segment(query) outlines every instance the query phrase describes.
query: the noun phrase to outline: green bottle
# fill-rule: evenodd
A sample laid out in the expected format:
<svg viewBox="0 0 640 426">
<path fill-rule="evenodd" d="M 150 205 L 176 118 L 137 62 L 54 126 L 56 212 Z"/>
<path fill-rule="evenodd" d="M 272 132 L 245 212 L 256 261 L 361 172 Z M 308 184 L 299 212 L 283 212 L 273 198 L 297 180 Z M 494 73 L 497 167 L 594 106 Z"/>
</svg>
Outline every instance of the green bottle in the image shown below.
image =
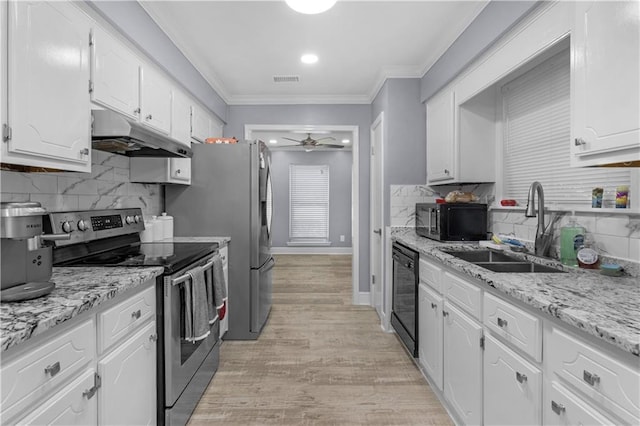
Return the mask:
<svg viewBox="0 0 640 426">
<path fill-rule="evenodd" d="M 560 237 L 560 255 L 562 264 L 570 266 L 578 266 L 577 257 L 577 252 L 584 244 L 586 229 L 577 223 L 575 215 L 570 218 L 569 223 L 561 228 Z"/>
</svg>

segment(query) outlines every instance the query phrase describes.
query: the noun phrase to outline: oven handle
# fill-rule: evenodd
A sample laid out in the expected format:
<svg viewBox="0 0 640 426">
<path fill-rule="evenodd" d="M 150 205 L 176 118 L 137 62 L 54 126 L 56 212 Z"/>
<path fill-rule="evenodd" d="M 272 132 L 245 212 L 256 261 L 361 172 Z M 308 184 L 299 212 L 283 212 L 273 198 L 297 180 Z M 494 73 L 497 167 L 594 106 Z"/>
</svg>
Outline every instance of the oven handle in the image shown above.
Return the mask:
<svg viewBox="0 0 640 426">
<path fill-rule="evenodd" d="M 182 283 L 186 281 L 192 277 L 187 273 L 184 274 L 171 280 L 171 285 L 174 286 Z M 202 268 L 206 270 L 212 267 L 214 262 L 213 263 L 213 258 L 211 261 L 203 265 Z"/>
</svg>

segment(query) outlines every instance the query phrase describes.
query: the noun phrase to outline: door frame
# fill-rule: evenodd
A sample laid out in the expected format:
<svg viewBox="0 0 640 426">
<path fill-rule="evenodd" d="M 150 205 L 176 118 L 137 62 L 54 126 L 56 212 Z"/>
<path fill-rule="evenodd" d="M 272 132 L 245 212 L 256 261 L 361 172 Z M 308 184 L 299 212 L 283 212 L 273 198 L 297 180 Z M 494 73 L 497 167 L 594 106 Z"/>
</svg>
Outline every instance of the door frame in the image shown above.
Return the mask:
<svg viewBox="0 0 640 426">
<path fill-rule="evenodd" d="M 369 293 L 361 294 L 359 290 L 360 270 L 360 234 L 359 230 L 360 222 L 359 218 L 360 206 L 359 188 L 360 184 L 359 173 L 360 169 L 359 162 L 359 126 L 355 125 L 314 125 L 312 126 L 300 124 L 277 125 L 257 124 L 244 124 L 244 138 L 247 140 L 253 140 L 253 132 L 260 131 L 295 131 L 302 130 L 311 132 L 318 131 L 330 131 L 351 132 L 353 136 L 352 138 L 351 195 L 351 201 L 352 267 L 352 303 L 356 305 L 369 304 Z"/>
<path fill-rule="evenodd" d="M 370 137 L 371 151 L 369 156 L 370 162 L 370 180 L 369 184 L 370 190 L 370 245 L 369 249 L 370 255 L 370 263 L 371 275 L 373 275 L 375 263 L 380 265 L 379 274 L 375 276 L 379 281 L 377 284 L 380 288 L 379 294 L 381 299 L 379 302 L 379 310 L 376 304 L 376 293 L 370 280 L 371 305 L 377 312 L 383 325 L 386 321 L 385 296 L 385 265 L 384 261 L 385 245 L 384 206 L 384 133 L 385 127 L 383 110 L 376 118 L 370 127 Z M 374 213 L 377 209 L 380 215 L 380 244 L 378 252 L 379 256 L 376 260 L 375 256 L 376 250 L 374 250 L 375 239 L 373 236 L 375 226 L 374 221 Z M 379 129 L 380 135 L 378 144 L 375 143 L 374 132 Z M 374 205 L 376 199 L 375 192 L 378 191 L 378 205 Z M 379 187 L 374 183 L 379 180 Z M 376 180 L 376 173 L 380 174 Z M 375 150 L 375 156 L 371 154 Z"/>
</svg>

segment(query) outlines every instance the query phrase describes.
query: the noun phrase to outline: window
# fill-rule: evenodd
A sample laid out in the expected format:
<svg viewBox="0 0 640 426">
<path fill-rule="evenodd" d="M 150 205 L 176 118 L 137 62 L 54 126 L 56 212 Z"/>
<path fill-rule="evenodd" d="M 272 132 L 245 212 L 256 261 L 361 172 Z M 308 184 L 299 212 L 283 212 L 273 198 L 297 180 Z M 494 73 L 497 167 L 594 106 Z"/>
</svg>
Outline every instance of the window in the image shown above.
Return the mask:
<svg viewBox="0 0 640 426">
<path fill-rule="evenodd" d="M 591 192 L 594 187 L 602 187 L 605 191 L 605 199 L 613 200 L 616 185 L 630 185 L 630 172 L 624 169 L 602 168 L 570 168 L 570 57 L 568 49 L 561 52 L 501 87 L 504 129 L 503 139 L 504 161 L 503 167 L 504 179 L 503 198 L 510 198 L 525 202 L 531 182 L 538 181 L 543 185 L 546 200 L 557 203 L 591 206 Z"/>
<path fill-rule="evenodd" d="M 329 227 L 329 165 L 290 165 L 290 230 L 289 234 L 291 243 L 308 244 L 328 243 Z"/>
</svg>

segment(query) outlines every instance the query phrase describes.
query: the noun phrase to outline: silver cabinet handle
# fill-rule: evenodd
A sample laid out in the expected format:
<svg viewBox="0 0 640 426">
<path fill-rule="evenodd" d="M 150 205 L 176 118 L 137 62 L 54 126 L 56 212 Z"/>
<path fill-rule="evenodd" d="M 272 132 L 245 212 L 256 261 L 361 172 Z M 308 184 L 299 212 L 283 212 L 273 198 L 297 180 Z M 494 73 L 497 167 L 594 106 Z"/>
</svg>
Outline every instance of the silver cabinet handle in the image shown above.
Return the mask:
<svg viewBox="0 0 640 426">
<path fill-rule="evenodd" d="M 137 311 L 132 312 L 131 317 L 135 319 L 139 319 L 141 316 L 141 310 L 137 310 Z"/>
<path fill-rule="evenodd" d="M 431 305 L 432 309 L 436 309 L 437 308 L 437 304 L 433 303 L 431 303 Z"/>
<path fill-rule="evenodd" d="M 584 381 L 593 386 L 599 383 L 600 382 L 600 378 L 597 374 L 591 373 L 585 370 L 583 372 L 583 377 Z"/>
<path fill-rule="evenodd" d="M 158 338 L 157 334 L 154 333 L 149 336 L 149 340 L 152 342 L 157 342 Z"/>
<path fill-rule="evenodd" d="M 508 324 L 507 320 L 501 319 L 503 318 L 498 317 L 497 319 L 497 323 L 499 327 L 506 327 Z"/>
<path fill-rule="evenodd" d="M 81 150 L 80 151 L 80 155 L 89 155 L 89 148 L 85 148 Z"/>
<path fill-rule="evenodd" d="M 527 377 L 526 375 L 519 372 L 516 372 L 516 378 L 519 383 L 523 383 L 527 381 Z"/>
<path fill-rule="evenodd" d="M 135 115 L 136 114 L 140 114 L 141 110 L 139 106 L 138 108 L 137 108 L 133 111 Z"/>
<path fill-rule="evenodd" d="M 551 403 L 551 407 L 554 412 L 559 415 L 560 415 L 566 411 L 566 409 L 564 405 L 556 402 L 552 400 Z"/>
<path fill-rule="evenodd" d="M 152 119 L 152 115 L 150 114 L 146 116 L 147 121 L 148 120 L 151 120 Z"/>
<path fill-rule="evenodd" d="M 451 172 L 447 169 L 444 169 L 444 173 L 447 175 L 451 174 L 449 173 Z"/>
<path fill-rule="evenodd" d="M 52 377 L 53 377 L 59 373 L 61 368 L 59 362 L 55 362 L 54 364 L 51 364 L 46 367 L 45 366 L 44 372 Z"/>
<path fill-rule="evenodd" d="M 584 139 L 580 138 L 575 138 L 574 141 L 575 146 L 577 146 L 586 145 L 586 141 Z"/>
<path fill-rule="evenodd" d="M 381 235 L 381 229 L 377 229 L 373 231 L 375 233 L 379 235 Z"/>
<path fill-rule="evenodd" d="M 443 316 L 446 317 L 449 315 L 449 312 L 445 311 L 442 311 Z"/>
<path fill-rule="evenodd" d="M 178 168 L 176 171 L 176 174 L 180 174 L 181 172 L 180 168 L 179 170 Z"/>
</svg>

